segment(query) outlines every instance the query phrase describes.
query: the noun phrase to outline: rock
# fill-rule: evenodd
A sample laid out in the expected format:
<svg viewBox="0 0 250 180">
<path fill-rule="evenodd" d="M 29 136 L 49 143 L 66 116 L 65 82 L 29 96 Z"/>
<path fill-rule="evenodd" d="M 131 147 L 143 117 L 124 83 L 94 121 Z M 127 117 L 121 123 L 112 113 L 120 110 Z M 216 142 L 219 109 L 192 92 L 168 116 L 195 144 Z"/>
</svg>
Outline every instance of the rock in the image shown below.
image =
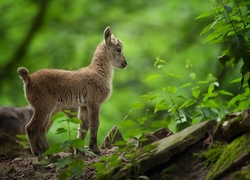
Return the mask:
<svg viewBox="0 0 250 180">
<path fill-rule="evenodd" d="M 241 130 L 243 133 L 250 132 L 250 109 L 247 109 L 243 111 L 242 114 L 242 120 L 240 122 L 240 126 Z"/>
<path fill-rule="evenodd" d="M 226 175 L 231 173 L 237 169 L 236 167 L 240 167 L 244 165 L 249 160 L 250 156 L 249 148 L 250 146 L 250 133 L 247 133 L 237 138 L 229 144 L 224 147 L 222 153 L 215 164 L 214 164 L 212 168 L 208 174 L 206 179 L 208 180 L 221 179 Z"/>
<path fill-rule="evenodd" d="M 119 141 L 123 141 L 124 140 L 122 135 L 118 127 L 116 126 L 114 126 L 109 132 L 104 139 L 101 145 L 102 150 L 103 149 L 108 148 L 106 149 L 111 149 L 114 145 L 115 143 Z"/>
<path fill-rule="evenodd" d="M 222 134 L 225 140 L 226 140 L 230 141 L 234 139 L 240 135 L 242 134 L 241 127 L 240 128 L 240 123 L 239 121 L 231 120 L 227 120 L 229 121 L 224 121 L 222 124 L 221 129 L 222 127 Z"/>
<path fill-rule="evenodd" d="M 160 129 L 152 133 L 144 133 L 139 140 L 139 147 L 142 147 L 152 143 L 169 136 L 173 134 L 174 133 L 170 131 L 170 130 L 166 128 L 161 128 L 163 129 Z"/>
<path fill-rule="evenodd" d="M 0 133 L 0 156 L 17 157 L 17 156 L 30 154 L 29 150 L 28 149 L 24 149 L 16 139 L 12 138 L 12 137 L 5 134 Z"/>
<path fill-rule="evenodd" d="M 247 109 L 242 112 L 233 113 L 229 114 L 226 115 L 223 122 L 218 126 L 214 134 L 214 138 L 220 140 L 224 139 L 228 141 L 231 141 L 243 134 L 249 132 L 250 132 L 250 109 Z"/>
<path fill-rule="evenodd" d="M 196 124 L 185 129 L 178 133 L 172 135 L 168 137 L 162 139 L 156 142 L 152 143 L 153 146 L 155 146 L 154 152 L 150 154 L 145 154 L 139 158 L 136 159 L 136 164 L 133 164 L 125 166 L 122 163 L 120 166 L 120 170 L 117 170 L 117 173 L 113 175 L 112 176 L 113 179 L 122 179 L 129 176 L 131 174 L 136 173 L 132 171 L 137 168 L 134 167 L 139 164 L 140 164 L 140 172 L 136 172 L 139 174 L 143 174 L 153 168 L 165 163 L 174 155 L 183 151 L 192 145 L 204 138 L 207 133 L 217 125 L 215 124 L 217 124 L 215 120 L 210 120 L 200 123 Z M 141 151 L 140 147 L 137 151 Z"/>
<path fill-rule="evenodd" d="M 153 133 L 151 134 L 154 135 L 156 138 L 161 139 L 162 139 L 169 136 L 173 134 L 174 133 L 167 128 L 161 128 L 163 129 L 158 129 L 160 130 L 156 131 Z"/>
</svg>

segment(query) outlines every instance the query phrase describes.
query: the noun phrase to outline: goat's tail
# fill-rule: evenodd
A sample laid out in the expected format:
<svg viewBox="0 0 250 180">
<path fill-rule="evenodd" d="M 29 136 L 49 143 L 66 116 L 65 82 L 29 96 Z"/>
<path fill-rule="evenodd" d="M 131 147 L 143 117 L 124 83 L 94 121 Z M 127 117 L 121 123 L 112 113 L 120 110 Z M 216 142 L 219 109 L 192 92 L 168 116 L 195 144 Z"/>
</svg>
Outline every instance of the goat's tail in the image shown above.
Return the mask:
<svg viewBox="0 0 250 180">
<path fill-rule="evenodd" d="M 28 69 L 24 67 L 20 67 L 20 69 L 19 67 L 17 71 L 21 79 L 27 84 L 29 80 L 29 73 Z"/>
</svg>

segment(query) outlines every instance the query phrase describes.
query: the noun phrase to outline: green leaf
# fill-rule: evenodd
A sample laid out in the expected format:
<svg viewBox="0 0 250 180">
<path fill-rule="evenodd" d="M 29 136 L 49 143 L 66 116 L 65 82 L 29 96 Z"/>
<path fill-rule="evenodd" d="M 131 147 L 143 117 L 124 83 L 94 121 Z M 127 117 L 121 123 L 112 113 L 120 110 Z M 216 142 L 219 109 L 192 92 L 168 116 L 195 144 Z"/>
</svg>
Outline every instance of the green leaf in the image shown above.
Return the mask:
<svg viewBox="0 0 250 180">
<path fill-rule="evenodd" d="M 189 83 L 184 84 L 179 88 L 182 88 L 187 87 L 192 85 L 193 84 L 189 82 Z"/>
<path fill-rule="evenodd" d="M 228 13 L 231 13 L 233 10 L 232 6 L 231 6 L 227 4 L 223 4 L 223 5 L 225 9 Z"/>
<path fill-rule="evenodd" d="M 46 150 L 43 155 L 45 156 L 57 153 L 62 152 L 65 148 L 66 147 L 62 147 L 61 144 L 62 143 L 55 143 L 57 144 L 53 144 L 53 145 L 49 147 L 50 148 Z"/>
<path fill-rule="evenodd" d="M 116 141 L 114 145 L 117 146 L 123 146 L 127 144 L 127 142 L 125 141 L 121 141 L 123 140 L 117 142 Z"/>
<path fill-rule="evenodd" d="M 209 25 L 204 28 L 203 29 L 200 33 L 200 37 L 201 36 L 204 34 L 205 34 L 210 31 L 210 28 L 211 24 Z"/>
<path fill-rule="evenodd" d="M 165 74 L 171 77 L 180 78 L 180 76 L 172 73 L 167 73 Z"/>
<path fill-rule="evenodd" d="M 140 97 L 147 101 L 150 100 L 150 101 L 155 99 L 161 96 L 160 94 L 155 94 L 149 93 L 151 94 L 145 94 L 141 96 Z"/>
<path fill-rule="evenodd" d="M 196 73 L 192 72 L 189 74 L 189 77 L 193 80 L 197 79 L 196 78 Z"/>
<path fill-rule="evenodd" d="M 120 125 L 125 128 L 129 128 L 137 126 L 136 125 L 136 123 L 134 121 L 130 120 L 126 120 L 122 122 L 121 123 Z"/>
<path fill-rule="evenodd" d="M 67 118 L 63 112 L 60 112 L 56 114 L 51 118 L 51 121 L 60 120 L 62 120 L 67 119 Z"/>
<path fill-rule="evenodd" d="M 146 81 L 150 81 L 159 77 L 161 76 L 159 74 L 155 74 L 153 75 L 152 75 L 148 77 L 147 77 Z"/>
<path fill-rule="evenodd" d="M 161 110 L 168 110 L 169 108 L 168 104 L 167 106 L 166 104 L 166 100 L 162 99 L 164 100 L 162 100 L 158 102 L 157 103 L 155 106 L 154 113 L 155 113 Z"/>
<path fill-rule="evenodd" d="M 63 158 L 58 160 L 56 163 L 56 170 L 58 170 L 65 167 L 70 163 L 72 162 L 72 158 L 70 157 L 63 157 Z"/>
<path fill-rule="evenodd" d="M 196 103 L 197 101 L 192 99 L 188 99 L 178 108 L 181 109 L 186 108 Z"/>
<path fill-rule="evenodd" d="M 76 149 L 81 150 L 79 151 L 83 151 L 84 147 L 84 140 L 82 139 L 77 138 L 77 139 L 72 140 L 70 144 L 72 144 L 70 145 Z"/>
<path fill-rule="evenodd" d="M 204 102 L 204 106 L 206 106 L 210 108 L 214 108 L 219 109 L 219 105 L 218 104 L 215 100 L 211 99 L 208 99 L 208 100 Z"/>
<path fill-rule="evenodd" d="M 237 78 L 229 82 L 232 83 L 237 83 L 241 82 L 241 78 L 242 80 L 241 76 L 240 78 Z"/>
<path fill-rule="evenodd" d="M 61 134 L 67 132 L 67 129 L 63 128 L 58 128 L 56 134 Z"/>
<path fill-rule="evenodd" d="M 220 33 L 212 33 L 208 35 L 202 43 L 203 43 L 203 44 L 211 41 L 219 38 L 220 37 L 222 37 L 222 34 Z"/>
<path fill-rule="evenodd" d="M 196 86 L 192 88 L 192 94 L 194 98 L 198 98 L 200 94 L 201 91 L 199 86 Z"/>
<path fill-rule="evenodd" d="M 169 86 L 167 87 L 168 91 L 168 92 L 176 94 L 175 93 L 177 92 L 178 88 L 177 87 Z"/>
<path fill-rule="evenodd" d="M 82 124 L 82 121 L 78 118 L 69 118 L 68 121 L 75 124 Z"/>
<path fill-rule="evenodd" d="M 207 11 L 209 12 L 205 12 L 201 14 L 197 17 L 195 19 L 197 20 L 203 18 L 208 17 L 214 14 L 214 12 L 212 11 Z"/>
<path fill-rule="evenodd" d="M 144 107 L 144 103 L 142 102 L 137 102 L 139 103 L 135 103 L 131 105 L 131 108 L 136 109 L 140 109 Z"/>
<path fill-rule="evenodd" d="M 223 90 L 219 90 L 219 94 L 230 96 L 231 96 L 235 95 L 227 91 Z"/>
<path fill-rule="evenodd" d="M 68 167 L 72 173 L 73 174 L 78 176 L 79 178 L 83 173 L 83 171 L 85 167 L 85 164 L 83 160 L 79 158 L 75 159 L 70 163 Z"/>
<path fill-rule="evenodd" d="M 61 170 L 59 173 L 59 179 L 62 180 L 66 180 L 73 175 L 69 170 Z"/>
</svg>

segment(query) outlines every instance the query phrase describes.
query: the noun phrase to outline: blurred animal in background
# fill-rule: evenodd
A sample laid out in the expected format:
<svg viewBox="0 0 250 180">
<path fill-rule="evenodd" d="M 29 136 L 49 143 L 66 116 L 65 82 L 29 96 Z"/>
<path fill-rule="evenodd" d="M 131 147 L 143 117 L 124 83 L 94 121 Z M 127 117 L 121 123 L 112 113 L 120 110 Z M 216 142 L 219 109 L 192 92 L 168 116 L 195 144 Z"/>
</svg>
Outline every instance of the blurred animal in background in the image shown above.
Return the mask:
<svg viewBox="0 0 250 180">
<path fill-rule="evenodd" d="M 26 134 L 25 127 L 26 125 L 30 120 L 33 114 L 33 108 L 30 106 L 26 106 L 24 107 L 0 107 L 0 133 L 7 135 L 15 139 L 17 139 L 16 135 L 22 135 Z"/>
<path fill-rule="evenodd" d="M 28 106 L 22 107 L 0 107 L 0 134 L 3 134 L 9 136 L 14 139 L 18 140 L 20 139 L 15 136 L 20 135 L 25 135 L 26 133 L 25 127 L 31 119 L 33 115 L 33 109 L 29 104 Z M 77 107 L 75 108 L 68 108 L 66 112 L 65 109 L 59 110 L 54 112 L 52 115 L 54 115 L 60 111 L 63 111 L 69 118 L 73 118 L 77 116 L 76 113 L 78 109 Z M 52 121 L 50 121 L 48 127 L 49 129 L 50 125 L 51 127 Z M 1 141 L 1 135 L 0 137 L 0 143 Z"/>
</svg>

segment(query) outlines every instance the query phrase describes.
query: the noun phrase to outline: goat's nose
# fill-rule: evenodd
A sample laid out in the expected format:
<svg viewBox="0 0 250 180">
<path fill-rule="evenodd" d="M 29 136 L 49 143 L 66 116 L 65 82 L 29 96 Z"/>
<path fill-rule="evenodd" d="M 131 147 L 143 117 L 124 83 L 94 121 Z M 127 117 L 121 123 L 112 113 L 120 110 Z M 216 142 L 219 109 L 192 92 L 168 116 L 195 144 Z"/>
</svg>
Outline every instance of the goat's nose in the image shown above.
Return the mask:
<svg viewBox="0 0 250 180">
<path fill-rule="evenodd" d="M 126 67 L 127 66 L 127 62 L 125 61 L 120 64 L 124 67 Z"/>
</svg>

